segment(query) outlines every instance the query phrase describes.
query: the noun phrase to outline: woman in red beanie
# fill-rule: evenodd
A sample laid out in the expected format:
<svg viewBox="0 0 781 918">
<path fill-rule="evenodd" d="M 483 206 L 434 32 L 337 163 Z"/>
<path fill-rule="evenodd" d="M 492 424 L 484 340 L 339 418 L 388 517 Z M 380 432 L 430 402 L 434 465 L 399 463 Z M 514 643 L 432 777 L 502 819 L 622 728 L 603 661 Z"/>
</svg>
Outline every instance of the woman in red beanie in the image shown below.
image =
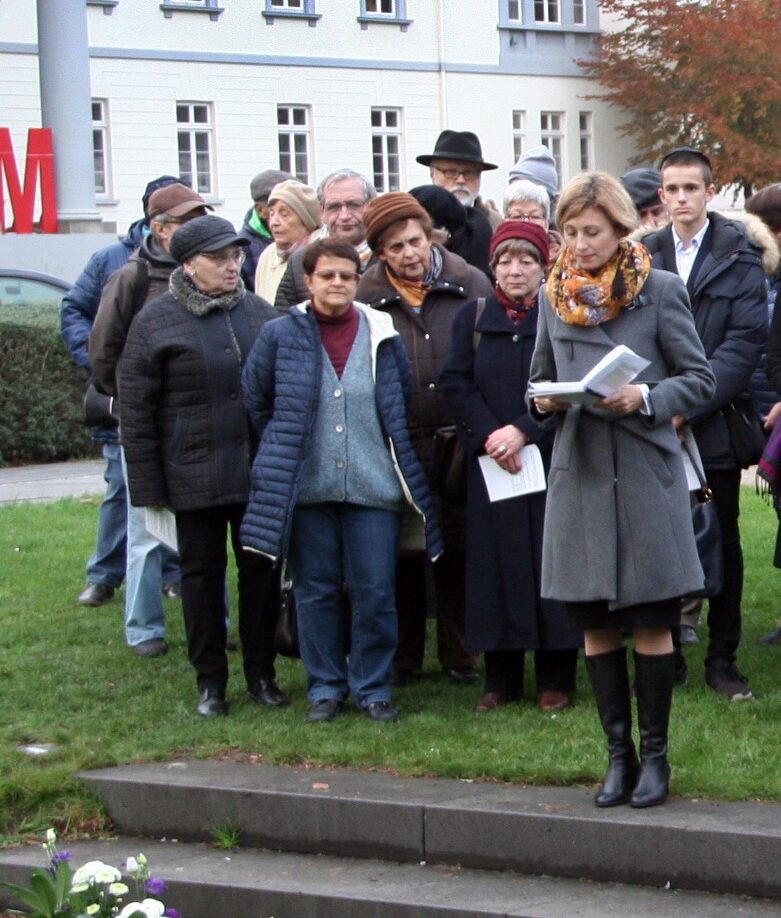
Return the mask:
<svg viewBox="0 0 781 918">
<path fill-rule="evenodd" d="M 461 441 L 469 458 L 467 501 L 466 560 L 466 643 L 469 650 L 485 652 L 485 691 L 475 710 L 483 713 L 523 697 L 525 651 L 534 650 L 539 708 L 546 711 L 567 708 L 574 690 L 577 651 L 582 639 L 580 633 L 569 626 L 563 604 L 540 599 L 540 569 L 545 492 L 490 503 L 477 458 L 486 455 L 509 473 L 521 468 L 520 450 L 529 443 L 538 445 L 547 468 L 553 443 L 554 423 L 541 427 L 528 415 L 525 397 L 537 326 L 537 299 L 548 261 L 548 235 L 542 226 L 523 220 L 506 220 L 495 229 L 490 245 L 490 266 L 496 278 L 496 295 L 464 305 L 454 320 L 450 355 L 441 376 L 444 390 L 458 426 Z"/>
</svg>

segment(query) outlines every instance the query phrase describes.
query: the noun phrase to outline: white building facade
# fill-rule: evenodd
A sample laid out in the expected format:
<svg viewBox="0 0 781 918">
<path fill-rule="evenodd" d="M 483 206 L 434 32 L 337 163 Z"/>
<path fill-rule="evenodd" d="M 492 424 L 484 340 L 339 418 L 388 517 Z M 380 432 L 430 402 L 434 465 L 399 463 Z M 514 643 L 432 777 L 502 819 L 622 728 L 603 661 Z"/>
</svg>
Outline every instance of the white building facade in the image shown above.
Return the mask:
<svg viewBox="0 0 781 918">
<path fill-rule="evenodd" d="M 633 148 L 615 130 L 621 115 L 589 96 L 598 88 L 580 74 L 576 61 L 589 55 L 600 26 L 597 0 L 86 0 L 91 84 L 96 206 L 106 224 L 122 229 L 140 216 L 140 196 L 148 179 L 163 173 L 183 175 L 216 209 L 238 225 L 249 205 L 249 179 L 265 168 L 284 168 L 312 185 L 337 168 L 349 166 L 373 179 L 379 190 L 405 189 L 429 181 L 427 168 L 414 162 L 417 155 L 431 152 L 441 129 L 472 130 L 481 138 L 484 157 L 501 168 L 484 176 L 483 194 L 500 200 L 509 170 L 520 151 L 545 142 L 559 161 L 562 184 L 585 168 L 600 168 L 619 176 L 625 170 Z M 27 0 L 0 2 L 0 125 L 10 129 L 21 170 L 28 128 L 41 125 L 35 4 Z"/>
</svg>

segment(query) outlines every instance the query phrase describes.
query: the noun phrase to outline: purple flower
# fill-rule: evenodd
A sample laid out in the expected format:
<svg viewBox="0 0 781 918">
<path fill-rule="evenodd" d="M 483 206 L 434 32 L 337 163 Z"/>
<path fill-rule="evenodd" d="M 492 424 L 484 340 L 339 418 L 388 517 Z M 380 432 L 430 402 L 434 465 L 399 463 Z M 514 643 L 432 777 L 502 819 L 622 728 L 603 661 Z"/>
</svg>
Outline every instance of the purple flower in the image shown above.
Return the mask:
<svg viewBox="0 0 781 918">
<path fill-rule="evenodd" d="M 181 913 L 176 909 L 172 907 L 164 909 L 163 916 L 168 916 L 168 918 L 182 918 Z"/>
<path fill-rule="evenodd" d="M 65 849 L 64 851 L 58 852 L 55 858 L 57 862 L 69 863 L 71 859 L 71 853 Z"/>
<path fill-rule="evenodd" d="M 146 883 L 146 890 L 149 895 L 154 896 L 163 894 L 167 889 L 167 884 L 160 878 L 152 876 Z"/>
</svg>

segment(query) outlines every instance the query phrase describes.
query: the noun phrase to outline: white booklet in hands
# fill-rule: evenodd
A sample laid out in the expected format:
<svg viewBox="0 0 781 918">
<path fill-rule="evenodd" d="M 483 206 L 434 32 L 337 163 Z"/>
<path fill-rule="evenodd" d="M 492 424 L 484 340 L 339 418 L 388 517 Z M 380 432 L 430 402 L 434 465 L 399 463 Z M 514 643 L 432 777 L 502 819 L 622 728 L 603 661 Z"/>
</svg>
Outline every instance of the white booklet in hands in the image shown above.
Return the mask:
<svg viewBox="0 0 781 918">
<path fill-rule="evenodd" d="M 487 488 L 490 503 L 546 490 L 546 482 L 540 449 L 532 443 L 521 449 L 519 456 L 522 467 L 519 472 L 512 474 L 503 469 L 493 458 L 484 455 L 477 458 Z"/>
<path fill-rule="evenodd" d="M 637 354 L 625 345 L 617 345 L 579 381 L 559 382 L 550 382 L 542 381 L 529 384 L 528 391 L 531 397 L 553 397 L 565 402 L 576 404 L 592 404 L 616 391 L 633 380 L 650 362 Z"/>
<path fill-rule="evenodd" d="M 145 511 L 145 527 L 150 534 L 175 551 L 178 551 L 176 520 L 175 514 L 166 507 L 160 507 L 146 506 Z"/>
</svg>

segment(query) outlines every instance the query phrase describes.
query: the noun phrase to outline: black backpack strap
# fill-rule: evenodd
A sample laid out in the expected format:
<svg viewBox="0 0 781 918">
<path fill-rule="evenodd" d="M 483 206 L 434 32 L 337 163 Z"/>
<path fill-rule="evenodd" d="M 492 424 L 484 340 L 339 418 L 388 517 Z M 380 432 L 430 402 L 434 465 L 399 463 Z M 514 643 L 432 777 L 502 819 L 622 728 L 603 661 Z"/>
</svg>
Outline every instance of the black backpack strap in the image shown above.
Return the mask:
<svg viewBox="0 0 781 918">
<path fill-rule="evenodd" d="M 480 343 L 481 337 L 481 332 L 477 331 L 477 325 L 486 307 L 486 297 L 480 297 L 477 301 L 475 316 L 475 330 L 473 333 L 473 350 L 476 351 Z"/>
</svg>

